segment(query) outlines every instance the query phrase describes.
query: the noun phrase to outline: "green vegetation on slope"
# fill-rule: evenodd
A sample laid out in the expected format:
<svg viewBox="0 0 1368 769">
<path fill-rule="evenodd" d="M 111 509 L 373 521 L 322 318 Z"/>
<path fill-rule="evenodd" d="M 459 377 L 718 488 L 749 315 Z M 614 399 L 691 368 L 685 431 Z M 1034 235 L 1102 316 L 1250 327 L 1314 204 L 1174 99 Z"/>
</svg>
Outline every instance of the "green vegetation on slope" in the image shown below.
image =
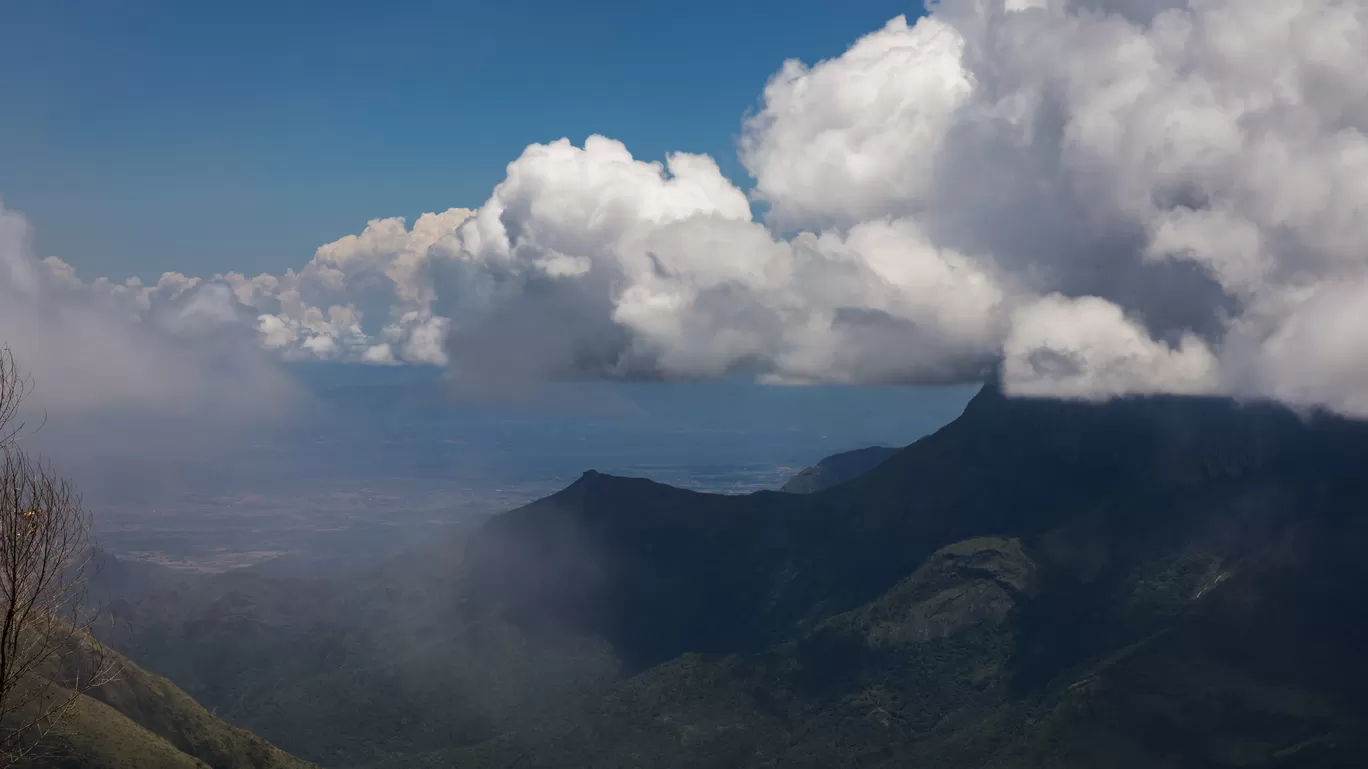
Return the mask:
<svg viewBox="0 0 1368 769">
<path fill-rule="evenodd" d="M 989 388 L 955 422 L 849 482 L 815 494 L 707 495 L 591 472 L 560 493 L 496 518 L 469 539 L 434 545 L 350 582 L 323 584 L 232 575 L 126 602 L 119 644 L 240 723 L 325 766 L 439 767 L 995 767 L 1326 767 L 1368 765 L 1368 713 L 1360 695 L 1368 683 L 1368 601 L 1359 586 L 1368 581 L 1367 477 L 1368 426 L 1324 417 L 1301 418 L 1277 407 L 1185 398 L 1128 399 L 1103 405 L 1009 400 Z"/>
<path fill-rule="evenodd" d="M 181 751 L 160 736 L 142 727 L 112 708 L 96 700 L 84 697 L 78 699 L 60 733 L 54 736 L 52 749 L 42 748 L 28 766 L 49 766 L 64 769 L 131 769 L 135 767 L 156 767 L 160 769 L 206 769 L 207 764 Z"/>
<path fill-rule="evenodd" d="M 223 722 L 161 676 L 148 673 L 126 659 L 113 654 L 113 679 L 93 688 L 77 698 L 69 715 L 50 733 L 33 760 L 32 766 L 53 766 L 75 769 L 177 769 L 184 767 L 223 769 L 307 769 L 312 765 L 287 754 L 256 735 Z M 79 641 L 70 652 L 54 657 L 44 678 L 66 686 L 79 671 L 89 668 L 90 655 L 111 653 L 97 650 L 87 641 Z"/>
</svg>

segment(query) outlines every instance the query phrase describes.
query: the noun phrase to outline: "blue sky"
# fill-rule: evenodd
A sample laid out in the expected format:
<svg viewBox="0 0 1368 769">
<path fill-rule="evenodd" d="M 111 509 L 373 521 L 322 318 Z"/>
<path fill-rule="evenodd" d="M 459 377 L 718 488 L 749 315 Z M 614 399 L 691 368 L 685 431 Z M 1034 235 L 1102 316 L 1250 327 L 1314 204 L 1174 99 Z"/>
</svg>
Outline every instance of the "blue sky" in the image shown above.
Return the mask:
<svg viewBox="0 0 1368 769">
<path fill-rule="evenodd" d="M 481 204 L 509 162 L 530 142 L 601 133 L 620 139 L 640 158 L 659 159 L 669 150 L 708 152 L 736 181 L 745 183 L 732 149 L 741 118 L 754 105 L 766 80 L 788 56 L 811 61 L 840 54 L 849 43 L 899 13 L 916 13 L 917 4 L 879 0 L 837 4 L 826 0 L 703 0 L 689 4 L 635 1 L 452 3 L 263 2 L 191 3 L 155 0 L 0 3 L 0 199 L 35 223 L 41 255 L 58 255 L 86 275 L 154 277 L 167 269 L 199 274 L 232 270 L 253 273 L 304 264 L 318 245 L 362 228 L 370 218 Z"/>
</svg>

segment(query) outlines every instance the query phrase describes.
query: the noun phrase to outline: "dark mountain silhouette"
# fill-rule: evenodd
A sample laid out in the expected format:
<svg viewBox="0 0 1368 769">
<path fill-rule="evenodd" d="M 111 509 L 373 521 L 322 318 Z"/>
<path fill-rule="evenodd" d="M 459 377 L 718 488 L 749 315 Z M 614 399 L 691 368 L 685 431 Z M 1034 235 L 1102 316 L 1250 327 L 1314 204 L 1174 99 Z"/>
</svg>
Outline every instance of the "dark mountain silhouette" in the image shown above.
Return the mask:
<svg viewBox="0 0 1368 769">
<path fill-rule="evenodd" d="M 853 479 L 877 466 L 900 449 L 876 446 L 836 454 L 824 458 L 814 465 L 802 470 L 784 484 L 780 490 L 791 493 L 812 493 L 830 488 Z"/>
<path fill-rule="evenodd" d="M 1270 404 L 1178 397 L 1128 398 L 1103 404 L 1011 399 L 986 386 L 959 419 L 852 480 L 813 494 L 710 495 L 591 472 L 555 495 L 497 517 L 468 539 L 414 553 L 349 585 L 330 585 L 288 618 L 241 623 L 202 597 L 184 604 L 191 623 L 163 617 L 151 645 L 143 610 L 133 611 L 124 645 L 140 660 L 177 671 L 205 701 L 238 703 L 238 718 L 288 749 L 324 761 L 345 744 L 346 765 L 380 764 L 397 753 L 403 766 L 1047 766 L 1364 766 L 1368 714 L 1359 694 L 1368 683 L 1368 602 L 1364 602 L 1368 425 L 1320 414 L 1300 415 Z M 322 693 L 339 703 L 326 714 L 348 727 L 331 736 L 325 721 L 302 714 Z M 242 671 L 231 685 L 205 683 L 205 667 Z M 191 630 L 219 640 L 166 654 Z M 254 678 L 248 659 L 271 658 L 271 684 Z M 359 703 L 374 703 L 378 691 L 386 704 L 364 726 Z M 315 639 L 306 661 L 298 659 L 302 627 Z M 284 599 L 262 595 L 260 618 Z M 266 592 L 303 589 L 266 581 Z"/>
</svg>

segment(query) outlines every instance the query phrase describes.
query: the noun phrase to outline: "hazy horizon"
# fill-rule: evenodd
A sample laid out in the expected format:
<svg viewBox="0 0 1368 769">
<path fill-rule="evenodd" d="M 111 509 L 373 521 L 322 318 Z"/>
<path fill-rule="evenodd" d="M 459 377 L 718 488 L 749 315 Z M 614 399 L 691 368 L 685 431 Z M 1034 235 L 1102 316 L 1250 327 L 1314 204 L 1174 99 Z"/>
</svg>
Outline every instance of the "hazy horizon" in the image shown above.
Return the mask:
<svg viewBox="0 0 1368 769">
<path fill-rule="evenodd" d="M 904 446 L 952 420 L 978 388 L 974 386 L 920 387 L 767 386 L 743 379 L 695 383 L 576 382 L 539 384 L 533 389 L 504 399 L 456 390 L 437 369 L 418 367 L 365 367 L 309 362 L 287 368 L 312 397 L 308 415 L 281 429 L 258 431 L 216 444 L 183 448 L 173 460 L 157 453 L 144 460 L 125 455 L 117 445 L 53 443 L 52 457 L 79 482 L 99 526 L 102 544 L 114 554 L 213 569 L 258 562 L 278 553 L 345 554 L 375 536 L 391 547 L 416 540 L 434 528 L 477 520 L 559 490 L 587 470 L 645 478 L 702 491 L 736 494 L 779 487 L 790 475 L 830 454 L 873 445 Z"/>
</svg>

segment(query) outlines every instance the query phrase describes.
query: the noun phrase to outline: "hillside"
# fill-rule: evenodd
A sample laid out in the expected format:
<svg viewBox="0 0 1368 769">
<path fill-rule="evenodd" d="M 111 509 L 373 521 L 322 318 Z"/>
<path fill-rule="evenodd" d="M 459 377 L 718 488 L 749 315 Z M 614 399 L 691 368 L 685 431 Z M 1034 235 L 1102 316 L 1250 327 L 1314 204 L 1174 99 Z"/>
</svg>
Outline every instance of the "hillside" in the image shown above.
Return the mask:
<svg viewBox="0 0 1368 769">
<path fill-rule="evenodd" d="M 97 657 L 112 663 L 112 679 L 78 696 L 68 716 L 44 740 L 25 766 L 70 769 L 130 769 L 145 767 L 181 769 L 308 769 L 313 765 L 285 753 L 258 736 L 224 723 L 164 678 L 147 672 L 127 659 L 107 650 L 96 650 L 87 637 L 79 637 L 41 671 L 41 680 L 54 687 L 63 701 L 69 696 L 69 688 L 79 675 L 86 675 Z"/>
<path fill-rule="evenodd" d="M 1368 643 L 1364 550 L 1368 425 L 1322 416 L 1300 417 L 1277 406 L 1195 398 L 1133 398 L 1100 405 L 1009 399 L 986 387 L 958 420 L 848 482 L 814 494 L 708 495 L 591 472 L 555 495 L 497 517 L 468 539 L 434 544 L 350 582 L 315 583 L 226 576 L 176 596 L 131 601 L 121 645 L 235 719 L 301 755 L 335 766 L 790 766 L 1087 767 L 1362 766 L 1368 758 L 1363 690 L 1368 670 L 1358 651 Z"/>
<path fill-rule="evenodd" d="M 779 490 L 790 493 L 811 493 L 822 491 L 853 479 L 869 471 L 896 453 L 899 449 L 876 446 L 836 454 L 824 458 L 814 465 L 801 470 L 785 483 Z"/>
</svg>

